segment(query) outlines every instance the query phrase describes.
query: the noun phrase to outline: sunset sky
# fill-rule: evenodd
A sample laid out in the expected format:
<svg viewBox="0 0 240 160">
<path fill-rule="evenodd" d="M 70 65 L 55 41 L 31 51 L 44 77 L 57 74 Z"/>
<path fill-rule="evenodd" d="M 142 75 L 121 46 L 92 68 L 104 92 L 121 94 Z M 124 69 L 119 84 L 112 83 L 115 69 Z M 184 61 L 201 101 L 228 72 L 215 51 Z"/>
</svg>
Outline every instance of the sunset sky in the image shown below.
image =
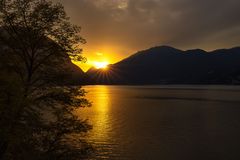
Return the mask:
<svg viewBox="0 0 240 160">
<path fill-rule="evenodd" d="M 114 63 L 140 50 L 146 49 L 154 46 L 165 45 L 169 45 L 177 48 L 184 49 L 201 48 L 207 50 L 213 50 L 217 48 L 229 48 L 235 46 L 239 46 L 240 38 L 240 22 L 239 18 L 240 12 L 240 0 L 54 0 L 63 3 L 72 23 L 82 26 L 82 36 L 87 40 L 87 44 L 83 46 L 84 54 L 88 59 L 88 63 L 80 66 L 85 71 L 96 62 L 103 62 Z"/>
</svg>

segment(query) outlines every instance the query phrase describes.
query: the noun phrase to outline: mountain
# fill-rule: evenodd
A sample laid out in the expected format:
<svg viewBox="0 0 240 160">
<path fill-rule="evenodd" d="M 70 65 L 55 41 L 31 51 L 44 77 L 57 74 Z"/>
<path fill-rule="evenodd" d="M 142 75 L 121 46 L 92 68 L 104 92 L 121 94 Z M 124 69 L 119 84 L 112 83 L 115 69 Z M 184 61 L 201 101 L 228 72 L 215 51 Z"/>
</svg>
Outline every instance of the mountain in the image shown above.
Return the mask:
<svg viewBox="0 0 240 160">
<path fill-rule="evenodd" d="M 44 79 L 48 80 L 57 84 L 64 85 L 69 84 L 76 85 L 83 84 L 84 76 L 85 78 L 85 73 L 77 65 L 73 64 L 67 53 L 63 52 L 61 53 L 60 53 L 56 56 L 49 58 L 49 63 L 46 59 L 46 65 L 43 66 L 39 72 L 41 72 L 42 79 Z M 13 62 L 19 59 L 15 57 L 13 58 L 9 58 L 9 57 L 6 53 L 10 54 L 12 52 L 6 52 L 8 51 L 7 47 L 3 44 L 0 43 L 0 77 L 3 76 L 5 77 L 10 76 L 15 76 L 16 72 L 14 65 L 16 64 Z M 21 60 L 19 60 L 18 71 L 25 71 Z M 46 43 L 47 42 L 51 43 L 51 41 L 47 39 Z"/>
<path fill-rule="evenodd" d="M 59 71 L 56 76 L 57 76 L 61 79 L 61 83 L 65 84 L 69 84 L 76 85 L 83 84 L 83 82 L 85 78 L 85 74 L 81 68 L 80 68 L 76 65 L 71 62 L 70 58 L 66 59 L 65 60 L 62 64 L 61 63 L 63 70 L 59 70 Z"/>
<path fill-rule="evenodd" d="M 205 51 L 200 49 L 190 50 L 184 51 L 167 46 L 160 46 L 141 51 L 115 64 L 109 66 L 107 70 L 104 70 L 91 68 L 86 74 L 88 84 L 129 84 L 133 85 L 144 84 L 235 84 L 239 82 L 240 74 L 240 47 L 233 48 L 229 49 L 221 49 L 210 52 Z"/>
</svg>

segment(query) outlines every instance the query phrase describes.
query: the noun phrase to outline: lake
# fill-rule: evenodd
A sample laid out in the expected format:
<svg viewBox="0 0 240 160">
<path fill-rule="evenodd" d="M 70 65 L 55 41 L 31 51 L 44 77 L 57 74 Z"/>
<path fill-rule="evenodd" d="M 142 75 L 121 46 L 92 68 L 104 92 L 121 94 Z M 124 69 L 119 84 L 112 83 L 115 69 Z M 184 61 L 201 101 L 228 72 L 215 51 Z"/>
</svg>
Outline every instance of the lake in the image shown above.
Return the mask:
<svg viewBox="0 0 240 160">
<path fill-rule="evenodd" d="M 103 159 L 116 160 L 181 160 L 209 160 L 216 159 L 231 160 L 240 159 L 240 86 L 183 86 L 171 85 L 169 86 L 85 86 L 84 89 L 88 92 L 87 97 L 93 104 L 92 107 L 83 109 L 78 113 L 81 118 L 88 119 L 89 123 L 93 125 L 93 129 L 89 132 L 87 137 L 96 149 L 96 153 L 92 159 L 102 160 Z"/>
</svg>

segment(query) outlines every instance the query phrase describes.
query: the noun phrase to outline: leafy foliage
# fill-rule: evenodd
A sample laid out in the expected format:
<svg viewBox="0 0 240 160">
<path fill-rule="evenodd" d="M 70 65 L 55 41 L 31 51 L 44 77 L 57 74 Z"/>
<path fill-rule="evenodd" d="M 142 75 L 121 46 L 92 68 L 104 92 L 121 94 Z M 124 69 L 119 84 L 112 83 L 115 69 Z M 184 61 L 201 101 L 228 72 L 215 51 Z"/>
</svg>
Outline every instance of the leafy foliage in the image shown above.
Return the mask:
<svg viewBox="0 0 240 160">
<path fill-rule="evenodd" d="M 79 45 L 85 43 L 85 40 L 79 35 L 80 27 L 71 24 L 61 4 L 54 4 L 47 0 L 0 0 L 0 66 L 1 71 L 0 86 L 0 125 L 1 129 L 0 136 L 0 159 L 80 159 L 86 157 L 91 150 L 91 146 L 82 139 L 83 135 L 92 127 L 85 121 L 81 120 L 74 114 L 76 109 L 90 106 L 89 102 L 84 98 L 86 92 L 78 87 L 73 87 L 66 85 L 59 86 L 61 79 L 57 74 L 64 72 L 66 64 L 70 62 L 70 58 L 74 60 L 82 61 L 86 60 L 81 55 L 81 49 Z"/>
</svg>

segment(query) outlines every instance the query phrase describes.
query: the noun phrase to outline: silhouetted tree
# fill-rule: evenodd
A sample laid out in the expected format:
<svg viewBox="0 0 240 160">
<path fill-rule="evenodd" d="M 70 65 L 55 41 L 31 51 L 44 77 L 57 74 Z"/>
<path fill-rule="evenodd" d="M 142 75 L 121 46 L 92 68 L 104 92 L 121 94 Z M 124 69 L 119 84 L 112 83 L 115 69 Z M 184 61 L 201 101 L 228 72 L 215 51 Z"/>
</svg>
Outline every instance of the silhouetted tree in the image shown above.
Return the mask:
<svg viewBox="0 0 240 160">
<path fill-rule="evenodd" d="M 62 5 L 58 3 L 54 4 L 47 0 L 0 0 L 0 65 L 0 129 L 0 159 L 25 159 L 77 159 L 84 158 L 92 147 L 80 138 L 91 128 L 86 122 L 81 120 L 73 112 L 80 107 L 90 106 L 88 102 L 84 97 L 85 91 L 77 87 L 72 87 L 64 84 L 60 81 L 62 77 L 57 76 L 65 69 L 66 63 L 70 63 L 70 59 L 81 61 L 85 59 L 81 56 L 81 49 L 79 45 L 86 42 L 79 34 L 80 28 L 70 23 Z"/>
</svg>

